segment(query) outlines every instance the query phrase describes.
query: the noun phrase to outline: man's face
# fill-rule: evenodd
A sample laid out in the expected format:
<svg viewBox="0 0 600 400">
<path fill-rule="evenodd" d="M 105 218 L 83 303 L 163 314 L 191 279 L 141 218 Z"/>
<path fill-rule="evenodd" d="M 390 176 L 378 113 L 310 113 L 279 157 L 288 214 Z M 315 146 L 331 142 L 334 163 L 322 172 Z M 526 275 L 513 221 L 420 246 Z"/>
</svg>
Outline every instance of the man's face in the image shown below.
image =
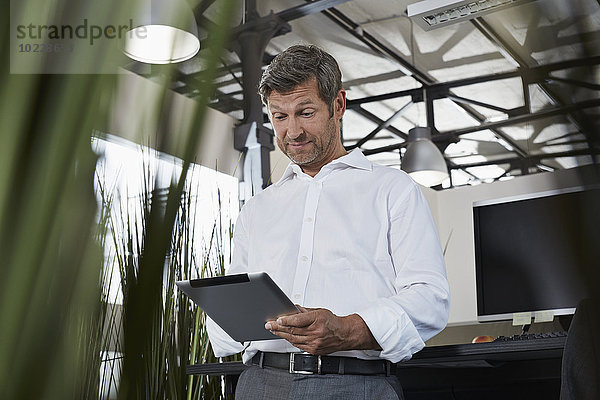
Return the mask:
<svg viewBox="0 0 600 400">
<path fill-rule="evenodd" d="M 301 166 L 304 172 L 317 171 L 324 165 L 345 153 L 339 135 L 339 122 L 345 110 L 345 92 L 341 90 L 334 102 L 334 111 L 331 117 L 328 105 L 318 95 L 317 81 L 312 79 L 299 85 L 289 92 L 284 93 L 272 92 L 268 99 L 269 116 L 275 132 L 278 146 L 292 161 Z"/>
</svg>

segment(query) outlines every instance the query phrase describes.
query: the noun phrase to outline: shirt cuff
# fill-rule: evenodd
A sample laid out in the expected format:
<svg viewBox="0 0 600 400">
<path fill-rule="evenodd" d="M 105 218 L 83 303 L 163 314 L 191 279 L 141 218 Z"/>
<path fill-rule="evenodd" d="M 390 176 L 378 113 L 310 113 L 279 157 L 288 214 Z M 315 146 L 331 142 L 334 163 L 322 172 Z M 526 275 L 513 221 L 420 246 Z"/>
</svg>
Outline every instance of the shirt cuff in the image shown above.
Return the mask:
<svg viewBox="0 0 600 400">
<path fill-rule="evenodd" d="M 386 299 L 382 299 L 374 305 L 357 313 L 364 321 L 375 339 L 383 350 L 380 353 L 379 357 L 394 362 L 398 362 L 410 359 L 412 355 L 426 346 L 416 328 L 404 310 L 396 304 Z"/>
</svg>

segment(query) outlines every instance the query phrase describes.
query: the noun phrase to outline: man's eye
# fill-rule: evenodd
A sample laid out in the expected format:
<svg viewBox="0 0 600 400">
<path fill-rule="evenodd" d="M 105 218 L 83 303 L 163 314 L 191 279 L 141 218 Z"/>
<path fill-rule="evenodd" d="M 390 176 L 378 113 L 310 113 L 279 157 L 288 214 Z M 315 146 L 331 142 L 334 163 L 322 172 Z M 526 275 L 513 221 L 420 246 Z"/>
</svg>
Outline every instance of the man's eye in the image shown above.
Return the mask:
<svg viewBox="0 0 600 400">
<path fill-rule="evenodd" d="M 281 121 L 285 119 L 287 117 L 284 115 L 276 115 L 272 117 L 274 118 L 272 119 L 278 120 L 276 121 Z"/>
<path fill-rule="evenodd" d="M 310 117 L 315 113 L 311 111 L 309 112 L 308 110 L 307 112 L 303 112 L 302 111 L 301 116 L 306 117 Z"/>
</svg>

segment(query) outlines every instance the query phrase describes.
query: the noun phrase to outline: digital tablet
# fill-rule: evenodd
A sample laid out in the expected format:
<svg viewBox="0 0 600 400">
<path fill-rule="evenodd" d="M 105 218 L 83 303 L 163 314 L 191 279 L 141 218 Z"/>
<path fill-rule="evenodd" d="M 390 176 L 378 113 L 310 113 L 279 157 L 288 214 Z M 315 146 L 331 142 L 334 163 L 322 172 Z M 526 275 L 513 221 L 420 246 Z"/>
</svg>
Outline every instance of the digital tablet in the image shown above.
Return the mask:
<svg viewBox="0 0 600 400">
<path fill-rule="evenodd" d="M 280 338 L 264 328 L 265 321 L 275 319 L 281 315 L 300 312 L 292 302 L 270 277 L 266 272 L 248 273 L 176 282 L 177 286 L 226 332 L 235 340 L 239 342 L 275 339 Z"/>
</svg>

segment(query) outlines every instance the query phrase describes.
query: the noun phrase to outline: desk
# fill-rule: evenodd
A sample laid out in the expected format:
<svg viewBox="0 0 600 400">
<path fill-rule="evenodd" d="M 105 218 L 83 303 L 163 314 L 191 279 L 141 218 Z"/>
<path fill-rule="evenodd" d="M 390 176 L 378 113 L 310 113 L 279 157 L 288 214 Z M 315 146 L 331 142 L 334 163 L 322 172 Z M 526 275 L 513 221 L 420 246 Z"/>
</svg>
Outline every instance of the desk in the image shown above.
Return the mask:
<svg viewBox="0 0 600 400">
<path fill-rule="evenodd" d="M 397 375 L 403 387 L 406 400 L 442 399 L 483 399 L 487 400 L 502 399 L 542 399 L 546 400 L 559 398 L 562 354 L 566 337 L 559 337 L 532 340 L 439 346 L 427 347 L 415 354 L 411 360 L 397 364 Z M 246 367 L 240 362 L 191 365 L 187 367 L 187 374 L 225 375 L 228 383 L 226 390 L 232 391 L 239 375 Z"/>
<path fill-rule="evenodd" d="M 406 399 L 518 399 L 559 399 L 562 355 L 566 337 L 531 340 L 427 347 L 413 356 L 411 360 L 397 364 L 397 374 L 405 392 Z"/>
</svg>

